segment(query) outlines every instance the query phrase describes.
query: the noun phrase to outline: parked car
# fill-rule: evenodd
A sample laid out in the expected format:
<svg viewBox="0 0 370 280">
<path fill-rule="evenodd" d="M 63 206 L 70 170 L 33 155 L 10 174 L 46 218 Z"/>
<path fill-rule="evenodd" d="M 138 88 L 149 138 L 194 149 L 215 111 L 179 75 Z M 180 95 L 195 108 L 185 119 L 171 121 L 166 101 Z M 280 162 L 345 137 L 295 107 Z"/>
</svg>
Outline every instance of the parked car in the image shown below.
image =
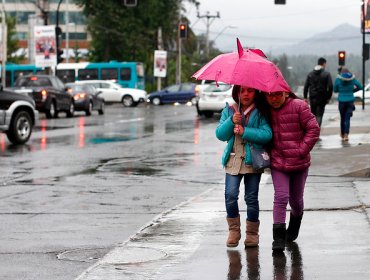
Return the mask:
<svg viewBox="0 0 370 280">
<path fill-rule="evenodd" d="M 199 83 L 201 84 L 197 84 L 195 89 L 196 95 L 196 108 L 199 116 L 200 115 L 199 110 L 198 104 L 200 96 L 205 88 L 206 88 L 214 81 L 210 80 L 203 80 Z"/>
<path fill-rule="evenodd" d="M 67 117 L 73 117 L 74 113 L 74 101 L 72 96 L 66 91 L 66 87 L 59 78 L 55 76 L 45 75 L 41 75 L 32 75 L 22 76 L 17 79 L 14 86 L 11 90 L 17 93 L 27 94 L 34 99 L 36 106 L 35 104 L 37 110 L 45 113 L 47 118 L 57 118 L 60 111 L 63 111 L 67 113 Z"/>
<path fill-rule="evenodd" d="M 104 114 L 104 108 L 105 104 L 104 100 L 101 96 L 102 93 L 92 86 L 87 84 L 67 83 L 66 86 L 69 93 L 73 96 L 74 100 L 75 111 L 84 111 L 87 116 L 91 115 L 93 110 L 97 110 L 100 115 Z"/>
<path fill-rule="evenodd" d="M 23 144 L 27 142 L 31 136 L 33 127 L 39 118 L 39 112 L 35 108 L 35 103 L 33 99 L 27 95 L 14 93 L 9 91 L 4 91 L 0 90 L 0 131 L 5 132 L 9 141 L 15 144 Z"/>
<path fill-rule="evenodd" d="M 233 86 L 228 84 L 222 83 L 218 83 L 218 85 L 214 82 L 207 87 L 203 90 L 199 97 L 197 110 L 199 115 L 204 115 L 208 118 L 212 117 L 214 113 L 218 113 L 222 111 L 226 104 L 226 101 L 229 105 L 233 105 L 235 102 L 232 97 L 232 92 Z"/>
<path fill-rule="evenodd" d="M 149 94 L 148 99 L 152 104 L 157 105 L 169 103 L 176 103 L 174 102 L 183 103 L 190 102 L 195 105 L 196 103 L 196 96 L 195 89 L 196 85 L 193 83 L 180 83 L 182 84 L 177 84 L 169 86 L 159 91 L 153 92 Z"/>
<path fill-rule="evenodd" d="M 356 102 L 362 102 L 363 96 L 363 90 L 359 90 L 355 92 L 354 91 L 355 101 Z M 370 101 L 370 85 L 369 83 L 366 87 L 365 85 L 365 103 L 369 103 Z"/>
<path fill-rule="evenodd" d="M 94 86 L 97 90 L 102 92 L 101 96 L 106 103 L 120 102 L 126 107 L 133 107 L 137 105 L 142 102 L 146 102 L 147 98 L 147 93 L 145 90 L 129 88 L 124 88 L 116 82 L 104 80 L 84 80 L 82 81 L 76 81 L 76 83 L 81 84 L 88 84 Z"/>
</svg>

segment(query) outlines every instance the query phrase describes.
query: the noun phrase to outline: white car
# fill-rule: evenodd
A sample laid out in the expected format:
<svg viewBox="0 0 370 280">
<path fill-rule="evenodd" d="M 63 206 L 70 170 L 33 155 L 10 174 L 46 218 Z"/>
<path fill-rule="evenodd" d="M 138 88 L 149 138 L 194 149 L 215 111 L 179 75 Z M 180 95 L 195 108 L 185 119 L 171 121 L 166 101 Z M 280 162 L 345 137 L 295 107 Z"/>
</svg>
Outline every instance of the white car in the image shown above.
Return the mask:
<svg viewBox="0 0 370 280">
<path fill-rule="evenodd" d="M 233 86 L 228 84 L 222 83 L 218 83 L 218 87 L 214 81 L 200 93 L 199 98 L 197 105 L 197 110 L 199 115 L 204 115 L 208 118 L 212 117 L 214 113 L 219 113 L 225 108 L 226 102 L 230 105 L 233 105 L 235 102 L 232 97 L 232 92 Z"/>
<path fill-rule="evenodd" d="M 354 91 L 355 102 L 362 102 L 363 92 L 363 90 L 359 90 L 355 92 Z M 365 103 L 369 103 L 370 101 L 370 84 L 368 84 L 365 88 Z"/>
<path fill-rule="evenodd" d="M 101 96 L 106 103 L 120 102 L 126 107 L 133 107 L 138 105 L 139 103 L 147 101 L 147 93 L 145 90 L 129 88 L 123 88 L 122 86 L 115 82 L 107 80 L 84 80 L 82 81 L 76 81 L 76 83 L 80 83 L 87 84 L 94 86 L 97 90 L 101 92 Z"/>
</svg>

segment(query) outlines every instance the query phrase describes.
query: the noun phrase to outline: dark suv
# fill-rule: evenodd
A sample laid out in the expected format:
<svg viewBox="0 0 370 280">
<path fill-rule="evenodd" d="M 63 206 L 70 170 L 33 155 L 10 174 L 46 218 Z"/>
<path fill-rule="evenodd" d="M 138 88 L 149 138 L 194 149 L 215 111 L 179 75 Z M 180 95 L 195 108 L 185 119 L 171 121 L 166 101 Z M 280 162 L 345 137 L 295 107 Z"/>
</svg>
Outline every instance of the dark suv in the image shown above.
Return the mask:
<svg viewBox="0 0 370 280">
<path fill-rule="evenodd" d="M 58 118 L 58 112 L 63 111 L 67 113 L 67 117 L 73 117 L 74 113 L 74 105 L 73 96 L 69 93 L 68 93 L 67 89 L 63 83 L 59 78 L 55 76 L 45 75 L 29 75 L 20 77 L 16 80 L 14 87 L 11 90 L 15 92 L 20 93 L 26 94 L 33 98 L 35 102 L 37 110 L 45 113 L 47 118 Z"/>
<path fill-rule="evenodd" d="M 6 133 L 9 140 L 11 142 L 14 144 L 23 144 L 28 141 L 31 135 L 33 127 L 38 120 L 40 114 L 35 109 L 35 103 L 33 99 L 25 95 L 7 91 L 2 91 L 0 88 L 0 131 Z"/>
</svg>

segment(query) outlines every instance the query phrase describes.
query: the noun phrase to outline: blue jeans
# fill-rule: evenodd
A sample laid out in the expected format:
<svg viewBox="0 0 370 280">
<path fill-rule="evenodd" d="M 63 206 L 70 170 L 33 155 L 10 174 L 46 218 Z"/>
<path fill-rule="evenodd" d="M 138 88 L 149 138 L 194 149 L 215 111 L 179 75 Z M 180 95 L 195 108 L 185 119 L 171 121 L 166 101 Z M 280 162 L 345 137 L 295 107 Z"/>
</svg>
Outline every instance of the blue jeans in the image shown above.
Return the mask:
<svg viewBox="0 0 370 280">
<path fill-rule="evenodd" d="M 244 184 L 245 188 L 244 193 L 244 199 L 246 203 L 247 207 L 247 220 L 253 222 L 257 222 L 259 219 L 259 203 L 258 199 L 259 185 L 261 177 L 261 173 L 253 173 L 233 175 L 226 173 L 225 182 L 225 201 L 227 216 L 229 218 L 234 218 L 239 216 L 239 209 L 238 205 L 239 191 L 241 181 L 244 176 Z"/>
<path fill-rule="evenodd" d="M 339 108 L 340 115 L 341 119 L 340 125 L 341 129 L 341 134 L 349 134 L 350 128 L 350 119 L 352 116 L 354 107 L 354 103 L 352 102 L 339 102 L 338 108 Z"/>
</svg>

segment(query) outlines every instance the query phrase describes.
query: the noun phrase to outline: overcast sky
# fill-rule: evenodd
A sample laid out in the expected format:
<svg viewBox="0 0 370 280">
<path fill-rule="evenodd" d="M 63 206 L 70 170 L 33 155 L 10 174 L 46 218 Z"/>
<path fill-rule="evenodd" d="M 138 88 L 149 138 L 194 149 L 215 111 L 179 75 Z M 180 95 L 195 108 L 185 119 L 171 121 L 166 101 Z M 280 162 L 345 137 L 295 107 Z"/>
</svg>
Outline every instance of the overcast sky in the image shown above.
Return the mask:
<svg viewBox="0 0 370 280">
<path fill-rule="evenodd" d="M 253 47 L 260 48 L 267 51 L 274 46 L 296 43 L 319 33 L 326 32 L 342 24 L 346 23 L 358 27 L 360 33 L 360 20 L 361 0 L 286 0 L 286 5 L 275 5 L 273 0 L 197 0 L 200 2 L 199 11 L 200 17 L 208 14 L 215 17 L 219 11 L 220 18 L 215 18 L 210 25 L 210 41 L 216 38 L 216 46 L 223 51 L 232 51 L 236 50 L 235 38 L 239 37 L 243 45 Z M 206 18 L 197 19 L 197 10 L 194 5 L 184 4 L 187 10 L 186 15 L 191 21 L 190 25 L 192 29 L 196 34 L 205 33 L 207 24 Z"/>
</svg>

